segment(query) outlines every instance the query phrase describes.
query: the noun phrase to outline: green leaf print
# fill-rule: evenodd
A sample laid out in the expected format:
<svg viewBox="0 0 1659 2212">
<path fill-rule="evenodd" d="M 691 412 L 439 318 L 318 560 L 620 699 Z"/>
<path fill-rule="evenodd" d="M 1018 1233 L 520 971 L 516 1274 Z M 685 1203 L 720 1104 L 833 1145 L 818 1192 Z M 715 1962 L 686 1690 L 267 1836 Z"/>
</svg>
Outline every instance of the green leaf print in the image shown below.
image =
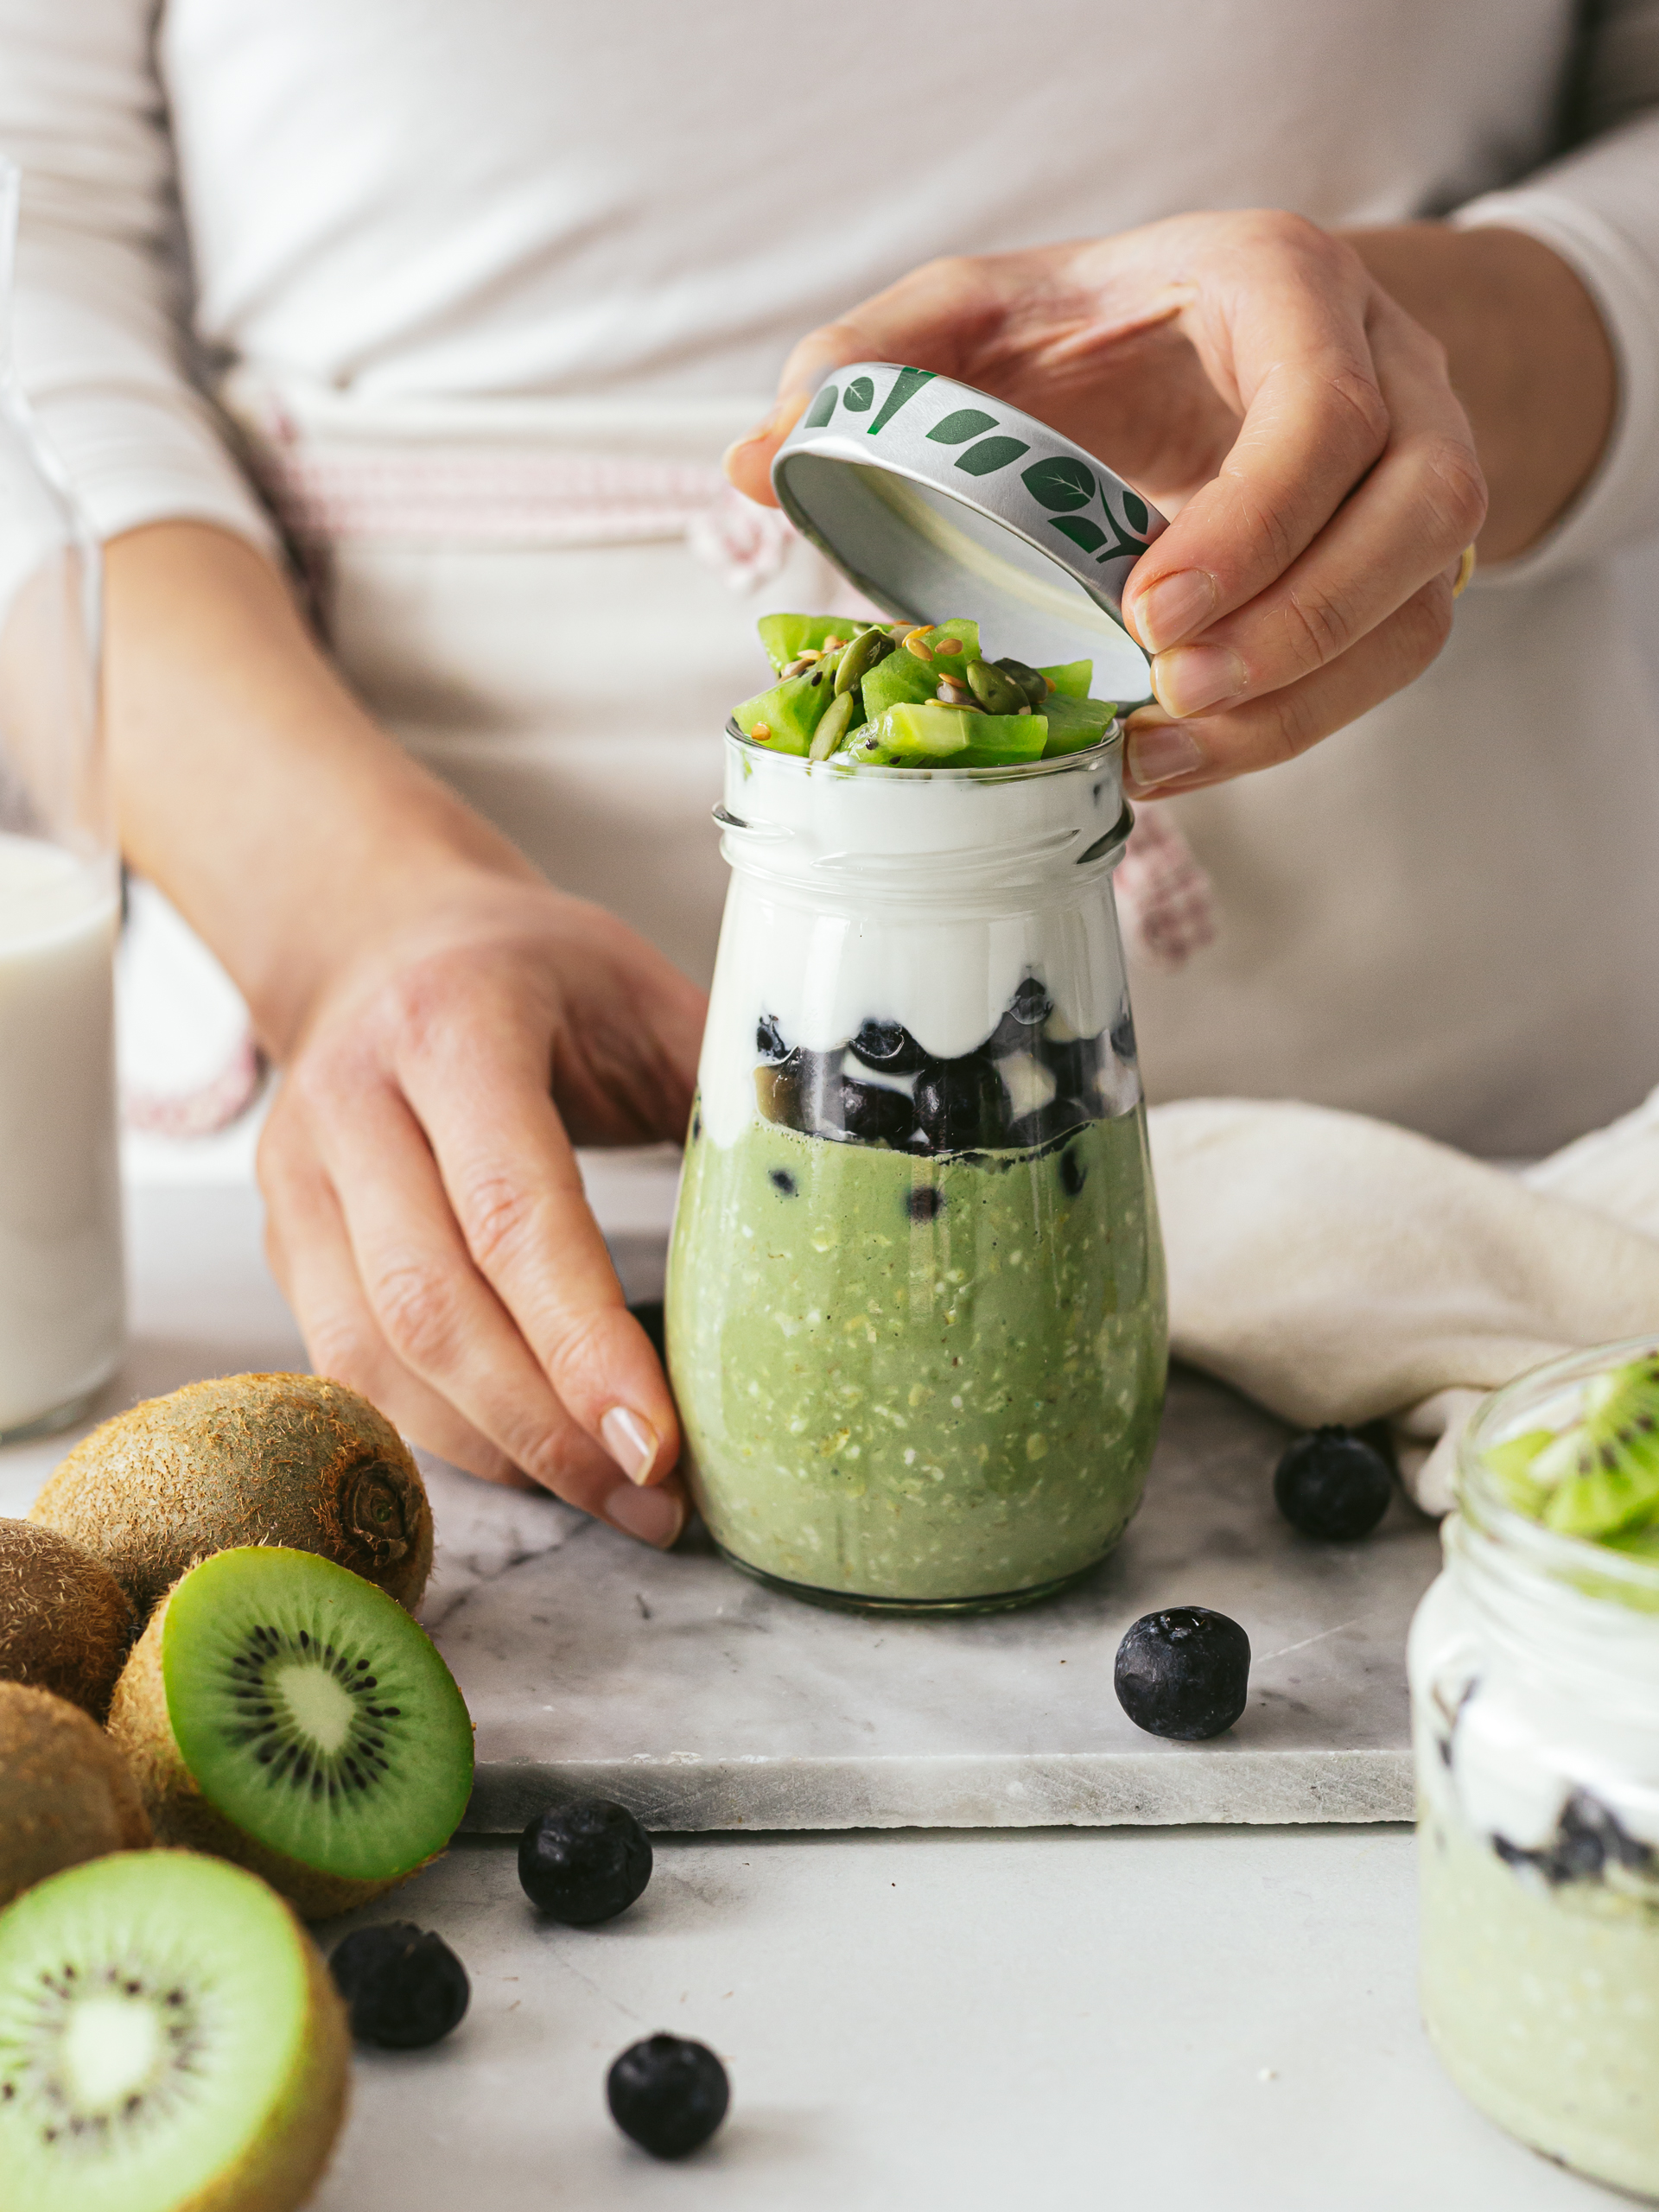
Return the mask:
<svg viewBox="0 0 1659 2212">
<path fill-rule="evenodd" d="M 890 389 L 882 406 L 869 425 L 867 434 L 873 436 L 880 433 L 892 418 L 928 382 L 933 380 L 934 372 L 907 366 L 901 369 Z"/>
<path fill-rule="evenodd" d="M 1149 528 L 1150 517 L 1147 506 L 1136 494 L 1126 489 L 1123 493 L 1122 503 L 1125 516 L 1131 528 L 1144 537 Z"/>
<path fill-rule="evenodd" d="M 930 441 L 954 446 L 995 427 L 997 418 L 982 410 L 974 409 L 962 409 L 949 414 L 927 434 Z"/>
<path fill-rule="evenodd" d="M 1085 519 L 1071 518 L 1051 518 L 1051 526 L 1059 531 L 1086 552 L 1093 552 L 1106 542 L 1104 532 L 1094 523 Z"/>
<path fill-rule="evenodd" d="M 873 380 L 866 376 L 855 379 L 846 388 L 842 404 L 848 410 L 858 413 L 867 412 L 874 404 L 874 388 Z"/>
<path fill-rule="evenodd" d="M 834 413 L 839 397 L 837 388 L 830 382 L 821 389 L 800 426 L 804 429 L 817 429 L 827 425 Z"/>
<path fill-rule="evenodd" d="M 1006 467 L 1029 449 L 1027 442 L 1007 436 L 995 436 L 983 439 L 958 457 L 955 464 L 957 467 L 976 476 L 983 476 Z"/>
<path fill-rule="evenodd" d="M 1033 464 L 1022 474 L 1022 480 L 1038 502 L 1052 512 L 1063 512 L 1086 505 L 1096 494 L 1096 486 L 1093 474 L 1082 462 L 1066 456 L 1052 456 Z"/>
</svg>

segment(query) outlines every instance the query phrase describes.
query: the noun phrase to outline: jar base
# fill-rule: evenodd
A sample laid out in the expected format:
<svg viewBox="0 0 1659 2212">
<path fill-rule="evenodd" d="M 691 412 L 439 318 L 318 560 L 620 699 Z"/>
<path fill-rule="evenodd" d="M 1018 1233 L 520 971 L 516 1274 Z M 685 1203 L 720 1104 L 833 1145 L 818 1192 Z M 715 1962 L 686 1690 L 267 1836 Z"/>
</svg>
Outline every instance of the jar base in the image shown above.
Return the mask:
<svg viewBox="0 0 1659 2212">
<path fill-rule="evenodd" d="M 0 1427 L 0 1448 L 53 1435 L 73 1425 L 89 1413 L 101 1384 L 81 1393 L 29 1421 L 9 1428 Z"/>
<path fill-rule="evenodd" d="M 947 1618 L 1010 1611 L 1042 1602 L 1075 1586 L 1098 1567 L 1109 1552 L 1064 1575 L 1015 1591 L 968 1597 L 931 1599 L 897 1598 L 845 1592 L 786 1580 L 746 1561 L 715 1540 L 721 1558 L 744 1575 L 779 1593 L 824 1609 L 868 1615 Z"/>
</svg>

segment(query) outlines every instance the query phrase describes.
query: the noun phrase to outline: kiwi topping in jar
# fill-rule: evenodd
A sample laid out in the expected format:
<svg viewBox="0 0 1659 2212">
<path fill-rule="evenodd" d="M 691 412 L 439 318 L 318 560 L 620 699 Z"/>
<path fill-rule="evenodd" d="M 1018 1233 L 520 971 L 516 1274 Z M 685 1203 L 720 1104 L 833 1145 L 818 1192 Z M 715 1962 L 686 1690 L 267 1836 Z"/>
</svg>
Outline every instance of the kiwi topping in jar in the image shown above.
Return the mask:
<svg viewBox="0 0 1659 2212">
<path fill-rule="evenodd" d="M 777 613 L 762 618 L 758 628 L 779 681 L 734 709 L 737 729 L 756 745 L 846 769 L 866 766 L 938 767 L 1009 766 L 1072 753 L 1103 742 L 1116 726 L 1116 703 L 1089 696 L 1094 666 L 1089 659 L 1038 669 L 1011 657 L 988 660 L 982 652 L 977 623 L 957 618 L 938 625 L 855 623 L 843 617 Z"/>
</svg>

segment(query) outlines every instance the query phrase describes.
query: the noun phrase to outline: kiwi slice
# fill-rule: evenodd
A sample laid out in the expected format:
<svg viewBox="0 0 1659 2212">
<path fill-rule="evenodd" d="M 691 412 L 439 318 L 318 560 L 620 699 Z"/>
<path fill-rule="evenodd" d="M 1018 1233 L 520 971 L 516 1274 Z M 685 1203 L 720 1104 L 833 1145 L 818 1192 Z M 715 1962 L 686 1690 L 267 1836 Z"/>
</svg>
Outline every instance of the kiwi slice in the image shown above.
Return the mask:
<svg viewBox="0 0 1659 2212">
<path fill-rule="evenodd" d="M 1562 1533 L 1601 1541 L 1624 1541 L 1659 1521 L 1659 1357 L 1648 1357 L 1605 1371 L 1586 1383 L 1576 1418 L 1559 1433 L 1541 1429 L 1509 1440 L 1488 1454 L 1489 1461 L 1516 1505 Z"/>
<path fill-rule="evenodd" d="M 127 1754 L 158 1836 L 164 1841 L 211 1850 L 258 1872 L 308 1917 L 324 1917 L 369 1902 L 442 1851 L 467 1808 L 474 1768 L 471 1724 L 458 1688 L 426 1633 L 384 1592 L 332 1562 L 291 1548 L 258 1547 L 221 1551 L 186 1574 L 154 1615 L 116 1687 L 109 1732 Z"/>
<path fill-rule="evenodd" d="M 66 1458 L 41 1491 L 29 1517 L 74 1540 L 105 1560 L 142 1618 L 189 1567 L 212 1553 L 241 1545 L 275 1544 L 317 1553 L 371 1580 L 410 1608 L 417 1604 L 431 1566 L 432 1517 L 418 1471 L 403 1440 L 373 1406 L 346 1386 L 309 1375 L 245 1374 L 196 1383 L 142 1404 L 98 1427 Z"/>
<path fill-rule="evenodd" d="M 134 1779 L 118 1750 L 80 1708 L 42 1689 L 0 1682 L 0 1906 L 49 1875 L 107 1853 L 146 1847 L 152 1835 Z"/>
<path fill-rule="evenodd" d="M 137 1627 L 129 1600 L 109 1568 L 81 1546 L 52 1529 L 0 1516 L 0 1681 L 29 1684 L 56 1693 L 102 1720 Z"/>
<path fill-rule="evenodd" d="M 47 1880 L 0 1916 L 0 2202 L 9 2212 L 281 2212 L 302 2204 L 325 2165 L 346 2108 L 350 2046 L 343 2005 L 315 1948 L 286 1905 L 244 1870 L 188 1853 L 157 1852 L 104 1859 Z"/>
</svg>

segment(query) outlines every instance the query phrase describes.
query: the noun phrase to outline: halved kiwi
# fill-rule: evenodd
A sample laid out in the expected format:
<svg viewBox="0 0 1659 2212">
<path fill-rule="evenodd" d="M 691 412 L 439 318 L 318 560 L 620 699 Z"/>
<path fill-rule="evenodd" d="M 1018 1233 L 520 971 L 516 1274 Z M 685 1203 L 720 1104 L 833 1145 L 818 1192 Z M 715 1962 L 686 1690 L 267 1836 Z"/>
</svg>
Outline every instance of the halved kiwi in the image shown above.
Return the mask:
<svg viewBox="0 0 1659 2212">
<path fill-rule="evenodd" d="M 1610 1370 L 1585 1383 L 1575 1418 L 1562 1430 L 1535 1429 L 1495 1447 L 1487 1457 L 1518 1507 L 1562 1533 L 1626 1545 L 1659 1522 L 1659 1358 L 1648 1357 Z"/>
<path fill-rule="evenodd" d="M 410 1451 L 389 1421 L 369 1402 L 341 1384 L 306 1374 L 244 1374 L 194 1383 L 139 1405 L 101 1425 L 68 1453 L 30 1508 L 29 1521 L 69 1536 L 106 1561 L 142 1618 L 189 1566 L 218 1550 L 252 1544 L 285 1545 L 323 1555 L 372 1581 L 411 1609 L 418 1603 L 433 1560 L 433 1522 L 423 1482 Z"/>
<path fill-rule="evenodd" d="M 260 1873 L 309 1917 L 325 1917 L 369 1902 L 442 1851 L 467 1808 L 474 1767 L 471 1724 L 458 1688 L 429 1637 L 392 1599 L 350 1572 L 305 1551 L 258 1546 L 220 1552 L 186 1573 L 153 1617 L 117 1685 L 109 1732 L 128 1755 L 158 1838 L 231 1857 Z"/>
<path fill-rule="evenodd" d="M 286 1905 L 249 1872 L 194 1853 L 156 1852 L 107 1858 L 53 1877 L 0 1914 L 0 2204 L 14 2212 L 289 2212 L 306 2200 L 326 2162 L 346 2111 L 350 2046 L 343 2005 L 315 1948 Z"/>
<path fill-rule="evenodd" d="M 130 1602 L 109 1568 L 79 1544 L 54 1529 L 0 1516 L 0 1680 L 31 1685 L 69 1700 L 101 1721 L 137 1628 Z"/>
<path fill-rule="evenodd" d="M 81 1708 L 42 1689 L 0 1681 L 0 1904 L 62 1870 L 108 1853 L 148 1847 L 152 1836 L 136 1783 L 119 1751 Z"/>
</svg>

